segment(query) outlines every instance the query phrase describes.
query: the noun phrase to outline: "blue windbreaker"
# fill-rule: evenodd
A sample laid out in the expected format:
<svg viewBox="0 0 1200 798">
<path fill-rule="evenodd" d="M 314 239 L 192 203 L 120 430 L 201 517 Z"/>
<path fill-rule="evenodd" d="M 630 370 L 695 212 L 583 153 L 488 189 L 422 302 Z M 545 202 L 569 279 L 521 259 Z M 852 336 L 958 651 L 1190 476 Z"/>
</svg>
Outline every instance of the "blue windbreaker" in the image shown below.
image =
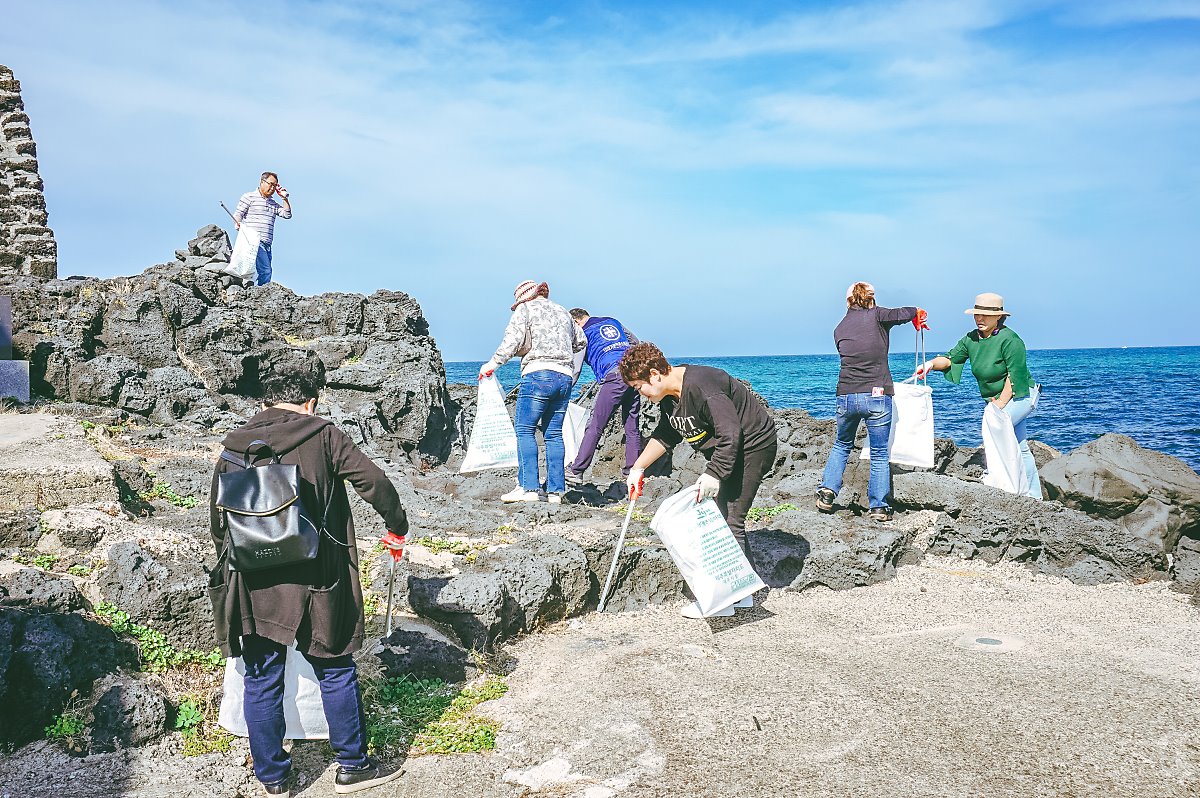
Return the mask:
<svg viewBox="0 0 1200 798">
<path fill-rule="evenodd" d="M 596 380 L 603 380 L 632 344 L 622 324 L 614 318 L 593 316 L 588 319 L 583 328 L 587 341 L 585 360 L 596 376 Z"/>
</svg>

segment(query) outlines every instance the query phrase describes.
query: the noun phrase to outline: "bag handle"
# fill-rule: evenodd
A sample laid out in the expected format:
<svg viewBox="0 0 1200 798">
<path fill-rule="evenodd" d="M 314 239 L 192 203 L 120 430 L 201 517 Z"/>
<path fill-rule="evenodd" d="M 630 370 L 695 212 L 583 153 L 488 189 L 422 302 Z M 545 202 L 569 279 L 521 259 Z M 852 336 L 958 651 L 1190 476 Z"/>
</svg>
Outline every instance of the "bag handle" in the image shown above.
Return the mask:
<svg viewBox="0 0 1200 798">
<path fill-rule="evenodd" d="M 917 329 L 916 334 L 914 348 L 914 356 L 915 360 L 913 376 L 905 380 L 904 383 L 913 382 L 915 385 L 919 379 L 922 384 L 927 385 L 927 373 L 923 374 L 919 377 L 915 376 L 917 372 L 927 359 L 924 330 Z"/>
<path fill-rule="evenodd" d="M 266 441 L 260 439 L 256 439 L 247 446 L 244 455 L 243 468 L 248 469 L 254 466 L 254 461 L 268 453 L 273 464 L 280 464 L 280 457 Z M 251 453 L 256 447 L 258 451 Z"/>
</svg>

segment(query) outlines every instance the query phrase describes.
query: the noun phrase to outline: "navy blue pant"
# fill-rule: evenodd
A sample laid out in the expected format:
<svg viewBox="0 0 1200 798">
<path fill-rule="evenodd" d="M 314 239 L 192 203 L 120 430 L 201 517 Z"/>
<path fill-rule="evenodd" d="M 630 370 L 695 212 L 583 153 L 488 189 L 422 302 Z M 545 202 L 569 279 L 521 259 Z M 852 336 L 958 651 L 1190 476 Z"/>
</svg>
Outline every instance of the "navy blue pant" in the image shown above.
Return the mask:
<svg viewBox="0 0 1200 798">
<path fill-rule="evenodd" d="M 286 647 L 263 637 L 252 635 L 242 637 L 242 655 L 246 671 L 244 679 L 244 709 L 255 774 L 262 784 L 275 785 L 284 782 L 289 776 L 291 758 L 283 749 L 285 722 L 283 703 Z M 365 721 L 355 665 L 350 655 L 333 658 L 321 658 L 304 655 L 314 670 L 320 685 L 323 707 L 329 729 L 329 743 L 335 754 L 336 761 L 346 770 L 358 770 L 368 767 Z"/>
<path fill-rule="evenodd" d="M 625 434 L 625 466 L 622 473 L 627 475 L 641 452 L 641 439 L 638 425 L 640 408 L 640 396 L 636 390 L 627 386 L 622 380 L 618 368 L 613 367 L 600 382 L 589 423 L 583 436 L 576 459 L 568 468 L 577 475 L 582 475 L 591 464 L 601 437 L 613 414 L 620 407 Z"/>
</svg>

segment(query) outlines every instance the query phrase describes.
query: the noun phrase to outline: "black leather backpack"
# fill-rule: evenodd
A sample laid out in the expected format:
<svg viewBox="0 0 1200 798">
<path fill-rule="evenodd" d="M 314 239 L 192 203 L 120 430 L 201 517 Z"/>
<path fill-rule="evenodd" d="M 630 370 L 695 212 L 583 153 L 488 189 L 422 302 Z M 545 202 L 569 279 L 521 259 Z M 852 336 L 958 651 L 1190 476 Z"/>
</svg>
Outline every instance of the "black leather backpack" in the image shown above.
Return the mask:
<svg viewBox="0 0 1200 798">
<path fill-rule="evenodd" d="M 237 572 L 257 571 L 316 559 L 322 532 L 336 542 L 325 530 L 329 507 L 318 526 L 306 510 L 300 496 L 301 479 L 298 465 L 281 464 L 279 457 L 265 441 L 255 439 L 241 458 L 226 450 L 222 452 L 221 458 L 243 469 L 218 475 L 216 504 L 221 516 L 221 525 L 225 530 L 229 568 Z M 261 459 L 269 460 L 266 464 L 256 464 Z"/>
</svg>

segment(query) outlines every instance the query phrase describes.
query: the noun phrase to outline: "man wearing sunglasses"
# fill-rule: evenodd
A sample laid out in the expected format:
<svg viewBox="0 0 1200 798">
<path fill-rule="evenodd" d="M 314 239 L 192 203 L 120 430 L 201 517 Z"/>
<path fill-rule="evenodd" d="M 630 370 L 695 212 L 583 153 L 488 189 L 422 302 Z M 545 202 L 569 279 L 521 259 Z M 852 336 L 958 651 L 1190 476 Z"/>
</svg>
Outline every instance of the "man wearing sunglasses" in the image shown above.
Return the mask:
<svg viewBox="0 0 1200 798">
<path fill-rule="evenodd" d="M 243 223 L 258 235 L 259 243 L 256 260 L 257 284 L 262 285 L 271 282 L 272 272 L 272 260 L 271 247 L 273 239 L 273 229 L 276 217 L 290 219 L 292 214 L 288 191 L 279 184 L 278 176 L 272 172 L 263 172 L 257 191 L 248 192 L 241 197 L 234 214 L 235 225 L 240 230 Z M 270 198 L 277 193 L 282 203 Z"/>
</svg>

